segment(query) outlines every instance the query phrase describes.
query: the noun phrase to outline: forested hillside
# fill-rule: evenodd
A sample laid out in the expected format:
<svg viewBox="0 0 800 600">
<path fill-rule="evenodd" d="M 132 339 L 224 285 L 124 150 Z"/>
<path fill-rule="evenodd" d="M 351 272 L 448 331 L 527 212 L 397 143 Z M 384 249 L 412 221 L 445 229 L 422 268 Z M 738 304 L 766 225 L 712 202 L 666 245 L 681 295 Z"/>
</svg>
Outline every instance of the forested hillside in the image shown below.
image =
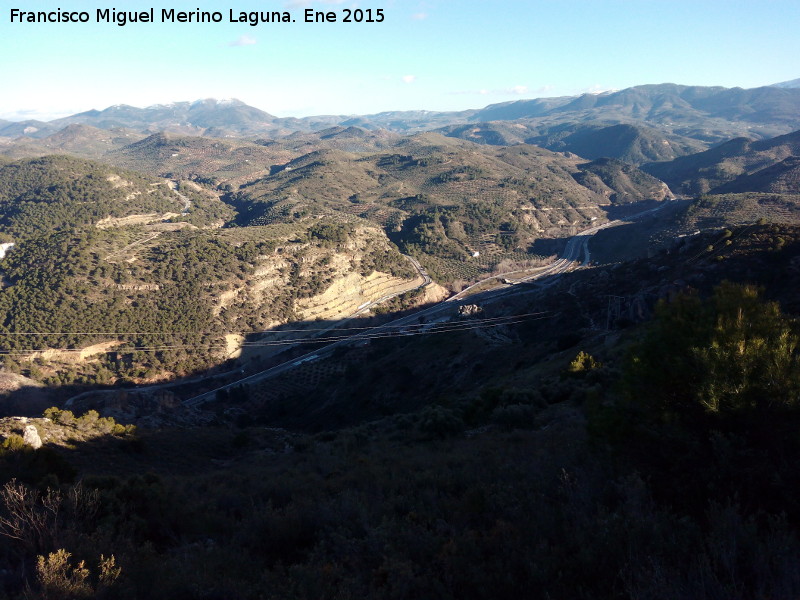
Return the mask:
<svg viewBox="0 0 800 600">
<path fill-rule="evenodd" d="M 586 165 L 579 157 L 568 158 L 528 144 L 502 148 L 482 146 L 433 134 L 421 134 L 395 144 L 392 153 L 353 154 L 337 150 L 319 150 L 297 158 L 270 175 L 241 186 L 232 196 L 243 223 L 293 222 L 316 214 L 353 215 L 382 225 L 393 240 L 406 252 L 415 255 L 442 284 L 455 279 L 472 279 L 491 270 L 503 260 L 519 262 L 539 259 L 534 247 L 536 240 L 562 237 L 597 220 L 606 220 L 606 209 L 613 204 L 668 199 L 670 191 L 658 181 L 630 165 L 619 162 L 605 162 L 603 167 Z M 587 178 L 587 169 L 597 173 Z"/>
<path fill-rule="evenodd" d="M 132 172 L 115 169 L 95 163 L 63 156 L 20 161 L 0 166 L 0 227 L 3 233 L 16 237 L 23 237 L 93 224 L 106 216 L 120 217 L 140 213 L 179 213 L 182 204 L 163 182 Z"/>
<path fill-rule="evenodd" d="M 310 385 L 302 373 L 217 400 L 240 415 L 235 427 L 216 426 L 168 430 L 131 429 L 91 412 L 82 415 L 51 408 L 44 419 L 0 422 L 5 439 L 0 462 L 6 485 L 0 494 L 1 515 L 25 505 L 42 516 L 40 529 L 24 528 L 2 548 L 6 590 L 13 595 L 26 584 L 54 595 L 77 589 L 85 597 L 240 597 L 324 598 L 408 596 L 476 599 L 525 597 L 533 588 L 564 597 L 749 597 L 793 598 L 800 590 L 794 558 L 799 554 L 796 459 L 800 450 L 793 434 L 798 416 L 797 264 L 800 236 L 795 226 L 734 227 L 727 244 L 711 247 L 712 234 L 678 242 L 670 251 L 596 274 L 576 272 L 536 297 L 522 294 L 485 307 L 486 313 L 464 318 L 474 327 L 445 334 L 378 341 L 336 357 L 353 366 Z M 601 326 L 610 294 L 642 301 Z M 537 311 L 537 318 L 495 328 L 479 326 L 484 319 Z M 20 441 L 25 428 L 34 427 L 49 446 L 35 452 Z M 296 385 L 297 395 L 276 396 Z M 14 531 L 0 520 L 0 533 Z"/>
<path fill-rule="evenodd" d="M 223 363 L 237 348 L 225 340 L 300 318 L 337 279 L 354 274 L 353 284 L 380 269 L 389 278 L 412 280 L 417 275 L 380 232 L 362 223 L 328 223 L 314 219 L 292 227 L 219 228 L 235 212 L 206 189 L 186 181 L 174 190 L 165 181 L 65 156 L 12 162 L 0 168 L 0 233 L 14 244 L 0 264 L 4 282 L 0 295 L 0 334 L 5 366 L 51 384 L 165 379 Z"/>
</svg>

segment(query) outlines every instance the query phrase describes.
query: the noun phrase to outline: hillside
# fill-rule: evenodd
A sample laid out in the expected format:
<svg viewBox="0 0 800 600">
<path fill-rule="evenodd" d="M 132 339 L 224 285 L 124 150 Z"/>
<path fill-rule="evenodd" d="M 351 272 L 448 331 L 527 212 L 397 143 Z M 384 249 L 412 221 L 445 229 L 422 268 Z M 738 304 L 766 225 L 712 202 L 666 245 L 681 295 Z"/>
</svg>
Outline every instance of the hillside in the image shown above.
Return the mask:
<svg viewBox="0 0 800 600">
<path fill-rule="evenodd" d="M 323 149 L 297 158 L 270 176 L 242 185 L 233 198 L 243 223 L 293 222 L 315 214 L 352 215 L 383 225 L 392 239 L 405 251 L 418 257 L 441 283 L 478 278 L 478 273 L 491 271 L 501 260 L 520 261 L 537 259 L 533 246 L 536 240 L 557 238 L 605 217 L 604 209 L 624 197 L 626 202 L 663 199 L 669 195 L 662 184 L 631 166 L 618 162 L 606 164 L 603 173 L 588 186 L 582 183 L 587 177 L 579 157 L 568 158 L 533 146 L 519 145 L 507 148 L 484 146 L 431 133 L 408 137 L 394 144 L 391 152 L 359 154 Z"/>
<path fill-rule="evenodd" d="M 53 384 L 162 379 L 223 363 L 231 353 L 238 353 L 243 335 L 302 318 L 344 318 L 368 301 L 414 289 L 422 284 L 414 268 L 398 253 L 380 230 L 352 219 L 332 223 L 314 218 L 297 225 L 219 229 L 235 213 L 209 190 L 188 181 L 175 184 L 96 163 L 65 157 L 48 157 L 10 163 L 0 168 L 0 236 L 15 243 L 0 263 L 4 284 L 0 292 L 0 328 L 6 365 Z"/>
<path fill-rule="evenodd" d="M 521 119 L 511 122 L 496 121 L 447 127 L 440 130 L 443 134 L 480 143 L 495 145 L 508 145 L 520 143 L 532 144 L 557 152 L 571 152 L 587 159 L 614 158 L 636 165 L 648 162 L 671 160 L 677 157 L 701 151 L 707 148 L 707 144 L 690 138 L 664 132 L 654 128 L 630 123 L 610 125 L 602 123 L 581 123 L 569 122 L 557 125 L 545 125 L 531 119 Z"/>
<path fill-rule="evenodd" d="M 176 217 L 180 212 L 182 203 L 169 189 L 165 183 L 130 171 L 122 171 L 100 164 L 63 156 L 53 156 L 8 163 L 0 167 L 0 227 L 2 233 L 16 238 L 37 235 L 67 228 L 92 224 L 105 217 L 122 217 L 139 213 L 173 213 Z"/>
<path fill-rule="evenodd" d="M 108 153 L 142 139 L 143 135 L 127 129 L 115 129 L 105 130 L 86 125 L 77 124 L 68 126 L 46 137 L 38 139 L 23 136 L 0 146 L 0 153 L 13 158 L 23 158 L 56 154 L 67 154 L 82 158 L 97 159 Z"/>
<path fill-rule="evenodd" d="M 435 130 L 444 135 L 483 144 L 503 146 L 524 143 L 531 137 L 532 127 L 521 121 L 510 122 L 496 121 L 487 122 L 452 125 Z M 535 144 L 543 147 L 543 144 Z"/>
<path fill-rule="evenodd" d="M 622 124 L 606 126 L 600 125 L 582 124 L 550 127 L 545 134 L 528 138 L 527 142 L 547 148 L 554 151 L 568 151 L 592 160 L 603 157 L 615 158 L 637 166 L 643 163 L 669 160 L 706 149 L 703 143 L 693 139 L 672 134 L 666 134 L 654 128 L 630 124 Z"/>
<path fill-rule="evenodd" d="M 631 165 L 618 160 L 607 158 L 601 158 L 588 163 L 578 165 L 581 173 L 575 176 L 576 180 L 587 188 L 595 190 L 607 196 L 611 203 L 617 205 L 639 202 L 644 198 L 658 200 L 671 199 L 672 195 L 666 184 Z"/>
<path fill-rule="evenodd" d="M 296 430 L 317 431 L 357 425 L 384 416 L 411 413 L 437 403 L 445 404 L 468 420 L 483 411 L 484 419 L 498 405 L 521 404 L 531 412 L 520 411 L 520 421 L 546 406 L 566 401 L 571 392 L 569 382 L 558 376 L 560 369 L 587 345 L 604 353 L 621 341 L 615 332 L 652 318 L 657 301 L 689 287 L 707 293 L 724 280 L 767 286 L 770 296 L 796 315 L 800 305 L 793 291 L 800 277 L 797 258 L 800 247 L 799 225 L 772 224 L 734 227 L 727 232 L 712 229 L 702 235 L 672 240 L 650 258 L 644 257 L 611 266 L 575 272 L 537 293 L 535 286 L 519 289 L 516 294 L 485 295 L 477 302 L 482 311 L 468 315 L 453 308 L 449 315 L 427 329 L 438 334 L 425 335 L 426 327 L 418 327 L 409 335 L 384 335 L 337 353 L 334 358 L 296 368 L 292 373 L 248 386 L 248 400 L 237 409 L 257 421 Z M 608 305 L 610 296 L 621 298 L 620 306 Z"/>
<path fill-rule="evenodd" d="M 776 163 L 749 174 L 743 174 L 731 181 L 714 188 L 714 192 L 719 194 L 730 193 L 738 193 L 750 191 L 757 192 L 768 192 L 780 194 L 800 194 L 800 156 L 792 155 Z"/>
<path fill-rule="evenodd" d="M 746 138 L 737 138 L 726 142 L 707 151 L 678 158 L 673 161 L 643 165 L 643 169 L 667 183 L 676 193 L 693 194 L 714 193 L 718 191 L 731 192 L 766 191 L 763 187 L 769 185 L 764 176 L 780 177 L 782 169 L 790 169 L 791 161 L 774 173 L 766 171 L 764 175 L 752 179 L 748 177 L 759 171 L 771 167 L 792 156 L 800 156 L 800 130 L 773 138 L 756 141 Z M 787 181 L 791 181 L 790 174 Z"/>
<path fill-rule="evenodd" d="M 797 409 L 785 400 L 798 388 L 797 359 L 773 342 L 796 341 L 799 232 L 796 226 L 761 226 L 732 230 L 729 244 L 709 250 L 712 235 L 687 239 L 648 260 L 572 274 L 548 288 L 535 288 L 482 302 L 482 313 L 452 317 L 450 332 L 383 337 L 298 368 L 292 375 L 218 396 L 204 411 L 207 426 L 135 429 L 95 413 L 48 409 L 41 418 L 0 420 L 0 473 L 22 495 L 44 480 L 60 489 L 31 499 L 46 516 L 42 540 L 32 534 L 1 546 L 0 559 L 10 566 L 7 586 L 17 590 L 26 584 L 19 562 L 40 552 L 70 551 L 61 563 L 68 572 L 82 559 L 92 574 L 113 554 L 116 575 L 100 581 L 86 575 L 83 589 L 99 587 L 120 597 L 175 598 L 196 593 L 254 599 L 269 593 L 286 598 L 357 596 L 368 599 L 407 594 L 481 600 L 522 597 L 534 586 L 560 597 L 669 597 L 678 587 L 692 596 L 744 597 L 758 588 L 772 598 L 791 598 L 800 588 L 792 558 L 798 554 L 795 457 Z M 721 387 L 727 400 L 722 410 L 703 410 L 701 402 Z M 658 388 L 647 394 L 650 373 L 677 396 L 670 404 Z M 31 428 L 47 446 L 32 450 L 21 439 Z M 752 407 L 742 400 L 763 397 L 762 386 L 770 386 L 769 400 Z M 160 405 L 162 414 L 188 411 L 174 401 Z M 763 571 L 749 560 L 751 548 L 771 567 Z M 196 565 L 225 566 L 225 577 Z M 126 403 L 125 390 L 117 390 L 115 405 Z M 742 389 L 740 366 L 750 375 Z M 745 282 L 765 286 L 760 294 Z M 718 355 L 698 351 L 718 347 Z"/>
<path fill-rule="evenodd" d="M 323 149 L 337 149 L 349 152 L 371 152 L 390 148 L 401 140 L 403 136 L 383 130 L 370 131 L 356 127 L 331 127 L 311 133 L 295 132 L 278 139 L 260 137 L 250 140 L 159 132 L 147 136 L 129 129 L 113 129 L 107 130 L 85 125 L 72 124 L 42 139 L 23 137 L 12 139 L 0 139 L 0 155 L 13 159 L 45 156 L 58 152 L 78 157 L 98 160 L 108 164 L 157 176 L 198 180 L 220 186 L 241 184 L 269 173 L 293 159 L 313 151 Z"/>
<path fill-rule="evenodd" d="M 272 165 L 284 163 L 296 155 L 284 146 L 270 147 L 244 141 L 162 133 L 155 133 L 145 138 L 105 154 L 101 159 L 112 164 L 145 172 L 153 175 L 197 179 L 219 182 L 256 177 L 268 173 Z"/>
<path fill-rule="evenodd" d="M 800 87 L 800 78 L 796 79 L 778 83 L 772 85 L 773 87 L 786 88 L 796 88 Z"/>
<path fill-rule="evenodd" d="M 0 136 L 4 137 L 15 138 L 21 136 L 31 136 L 44 137 L 58 130 L 59 128 L 43 121 L 33 120 L 25 120 L 23 121 L 13 121 L 0 124 Z"/>
<path fill-rule="evenodd" d="M 422 301 L 424 278 L 387 238 L 434 265 L 470 265 L 471 258 L 508 256 L 543 239 L 562 237 L 637 203 L 671 197 L 662 182 L 621 160 L 569 157 L 529 145 L 487 146 L 430 133 L 390 141 L 388 152 L 366 131 L 332 130 L 330 138 L 349 145 L 364 137 L 366 152 L 318 147 L 235 189 L 224 204 L 214 188 L 195 181 L 169 181 L 71 157 L 48 157 L 0 164 L 0 231 L 16 242 L 0 263 L 0 337 L 3 341 L 2 410 L 18 413 L 0 422 L 0 533 L 21 497 L 41 524 L 0 545 L 3 584 L 13 598 L 24 590 L 77 589 L 83 597 L 176 598 L 322 598 L 434 597 L 482 600 L 525 597 L 535 588 L 555 597 L 646 597 L 793 598 L 800 590 L 793 558 L 800 555 L 797 424 L 800 228 L 780 222 L 800 218 L 795 196 L 775 193 L 712 194 L 690 201 L 663 202 L 633 225 L 648 258 L 621 251 L 616 265 L 598 265 L 445 303 L 434 312 L 409 312 L 400 326 L 385 323 L 401 314 L 347 320 L 370 302 L 403 292 L 388 305 L 401 312 Z M 634 242 L 629 225 L 601 231 L 590 246 L 594 263 L 603 262 L 602 236 Z M 266 378 L 241 380 L 287 362 L 292 367 Z M 679 238 L 672 233 L 696 228 L 702 232 Z M 644 238 L 658 229 L 660 246 Z M 341 340 L 325 353 L 314 349 Z"/>
</svg>

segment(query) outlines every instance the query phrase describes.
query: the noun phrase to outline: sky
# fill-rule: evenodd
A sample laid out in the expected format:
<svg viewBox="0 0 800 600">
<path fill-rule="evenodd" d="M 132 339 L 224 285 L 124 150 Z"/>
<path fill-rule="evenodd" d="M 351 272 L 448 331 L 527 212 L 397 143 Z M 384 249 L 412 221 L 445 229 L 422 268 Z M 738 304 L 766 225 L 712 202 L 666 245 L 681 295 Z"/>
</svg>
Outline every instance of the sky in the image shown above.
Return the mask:
<svg viewBox="0 0 800 600">
<path fill-rule="evenodd" d="M 236 98 L 279 117 L 333 114 L 367 114 L 397 110 L 461 110 L 524 98 L 568 96 L 653 83 L 755 87 L 800 78 L 800 3 L 796 0 L 397 0 L 193 0 L 117 1 L 116 11 L 154 10 L 155 23 L 96 23 L 96 10 L 115 6 L 107 0 L 0 0 L 0 71 L 3 83 L 0 93 L 0 120 L 49 119 L 117 104 L 141 107 L 205 98 Z M 30 11 L 87 11 L 90 23 L 11 23 L 11 9 Z M 162 23 L 161 10 L 221 12 L 221 23 Z M 230 22 L 230 12 L 289 11 L 294 23 L 262 23 Z M 342 23 L 345 13 L 358 10 L 383 11 L 383 22 Z M 338 22 L 304 23 L 305 10 L 334 12 Z"/>
</svg>

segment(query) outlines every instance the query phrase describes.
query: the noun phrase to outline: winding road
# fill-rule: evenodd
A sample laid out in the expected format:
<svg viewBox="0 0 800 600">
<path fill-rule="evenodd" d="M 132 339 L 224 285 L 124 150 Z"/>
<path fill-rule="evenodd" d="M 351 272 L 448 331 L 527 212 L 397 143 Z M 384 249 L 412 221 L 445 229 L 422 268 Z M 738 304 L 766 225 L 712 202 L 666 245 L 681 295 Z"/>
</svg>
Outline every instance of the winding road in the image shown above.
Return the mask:
<svg viewBox="0 0 800 600">
<path fill-rule="evenodd" d="M 493 276 L 482 280 L 442 302 L 384 324 L 344 338 L 292 358 L 281 364 L 258 372 L 184 400 L 183 405 L 188 408 L 196 408 L 216 399 L 217 393 L 234 387 L 258 382 L 278 376 L 302 364 L 326 358 L 338 348 L 358 343 L 383 332 L 387 333 L 413 323 L 419 323 L 441 313 L 454 311 L 462 300 L 479 295 L 483 298 L 488 293 L 486 299 L 498 299 L 512 293 L 529 293 L 532 288 L 512 288 L 514 284 L 537 281 L 541 287 L 553 285 L 564 273 L 590 265 L 590 255 L 588 244 L 592 236 L 601 230 L 620 225 L 658 211 L 667 204 L 662 203 L 655 208 L 637 214 L 624 220 L 616 220 L 582 230 L 568 240 L 560 257 L 552 263 L 527 276 L 509 279 L 509 277 L 520 272 L 519 270 Z M 297 342 L 302 343 L 313 342 L 315 337 L 319 337 L 334 330 L 352 318 L 397 295 L 391 294 L 360 306 L 357 312 L 347 319 L 322 330 L 318 330 L 315 335 Z M 192 382 L 212 379 L 243 372 L 242 368 L 228 372 L 182 382 L 173 382 L 133 389 L 145 390 L 174 386 Z M 413 265 L 424 282 L 415 289 L 422 289 L 433 281 L 420 263 L 412 257 L 404 255 Z M 477 291 L 478 288 L 493 281 L 497 282 L 493 287 Z"/>
<path fill-rule="evenodd" d="M 258 382 L 280 375 L 304 363 L 318 360 L 330 356 L 337 348 L 353 344 L 380 333 L 399 328 L 405 325 L 425 319 L 442 312 L 454 310 L 458 302 L 470 296 L 467 292 L 493 280 L 497 280 L 497 285 L 492 289 L 479 292 L 495 291 L 495 297 L 504 296 L 503 292 L 496 294 L 496 288 L 501 287 L 506 289 L 511 286 L 501 281 L 519 270 L 486 278 L 442 302 L 407 316 L 393 320 L 383 325 L 329 344 L 293 358 L 281 364 L 248 376 L 183 401 L 185 407 L 198 407 L 216 398 L 217 393 L 240 385 Z M 662 209 L 662 205 L 624 220 L 615 220 L 583 230 L 568 240 L 562 255 L 554 262 L 542 268 L 536 273 L 513 280 L 517 283 L 545 280 L 544 286 L 552 285 L 565 273 L 588 265 L 590 261 L 588 243 L 592 236 L 604 229 L 616 226 Z M 428 285 L 432 280 L 417 260 L 407 256 L 425 281 L 420 287 Z M 386 298 L 371 303 L 361 308 L 359 312 L 365 311 Z M 584 258 L 582 262 L 578 262 L 583 253 Z"/>
</svg>

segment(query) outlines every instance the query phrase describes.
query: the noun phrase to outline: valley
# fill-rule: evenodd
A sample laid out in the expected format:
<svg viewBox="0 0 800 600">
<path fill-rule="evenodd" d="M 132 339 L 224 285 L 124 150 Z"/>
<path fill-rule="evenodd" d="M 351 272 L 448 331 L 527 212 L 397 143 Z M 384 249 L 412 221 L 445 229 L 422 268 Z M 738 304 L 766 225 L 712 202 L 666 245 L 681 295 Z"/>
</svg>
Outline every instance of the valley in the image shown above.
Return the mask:
<svg viewBox="0 0 800 600">
<path fill-rule="evenodd" d="M 740 92 L 666 85 L 641 87 L 590 98 L 514 103 L 461 114 L 432 115 L 424 127 L 415 115 L 392 115 L 395 123 L 417 123 L 388 131 L 362 120 L 359 124 L 309 119 L 269 139 L 257 125 L 280 121 L 238 101 L 206 101 L 138 109 L 123 106 L 78 115 L 50 124 L 66 128 L 6 142 L 3 152 L 14 159 L 2 165 L 3 237 L 15 246 L 5 262 L 0 301 L 7 315 L 2 325 L 6 369 L 51 385 L 42 402 L 74 402 L 103 411 L 121 384 L 131 398 L 171 389 L 170 403 L 196 408 L 235 390 L 256 390 L 267 378 L 331 360 L 363 339 L 346 331 L 354 326 L 398 336 L 429 321 L 458 322 L 459 310 L 512 297 L 544 294 L 577 267 L 589 278 L 613 265 L 665 251 L 688 236 L 725 227 L 797 221 L 796 202 L 800 192 L 792 175 L 796 132 L 762 140 L 734 139 L 707 149 L 710 139 L 684 129 L 679 138 L 655 107 L 676 104 L 676 97 L 705 98 L 706 119 L 714 119 L 713 98 L 756 98 Z M 777 93 L 785 103 L 795 90 L 761 94 L 764 122 L 789 124 L 788 114 L 766 99 Z M 219 138 L 217 129 L 176 129 L 168 124 L 175 118 L 199 124 L 238 123 Z M 429 130 L 445 119 L 498 119 Z M 116 418 L 151 418 L 146 413 L 115 409 Z M 603 124 L 612 109 L 626 124 Z M 630 111 L 631 97 L 649 109 Z M 83 157 L 49 156 L 52 149 Z M 570 121 L 546 124 L 562 112 Z"/>
<path fill-rule="evenodd" d="M 0 599 L 49 589 L 36 565 L 63 560 L 51 598 L 701 598 L 791 598 L 800 593 L 797 425 L 800 421 L 800 144 L 800 89 L 774 86 L 749 90 L 663 84 L 573 97 L 522 100 L 466 111 L 279 118 L 237 100 L 181 102 L 142 109 L 121 105 L 46 122 L 0 123 L 0 437 Z M 85 575 L 79 592 L 62 592 L 84 567 L 77 560 L 88 560 L 93 574 L 121 568 L 114 579 Z M 20 497 L 43 526 L 28 530 L 13 519 Z"/>
</svg>

